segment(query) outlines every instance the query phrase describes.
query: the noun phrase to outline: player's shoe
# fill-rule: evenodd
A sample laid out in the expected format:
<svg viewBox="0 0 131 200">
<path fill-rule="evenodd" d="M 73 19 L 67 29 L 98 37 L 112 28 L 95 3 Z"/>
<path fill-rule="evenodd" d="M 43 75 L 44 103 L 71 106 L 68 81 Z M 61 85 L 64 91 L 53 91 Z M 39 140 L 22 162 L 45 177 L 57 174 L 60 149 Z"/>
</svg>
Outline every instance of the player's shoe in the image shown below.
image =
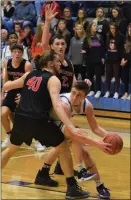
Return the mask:
<svg viewBox="0 0 131 200">
<path fill-rule="evenodd" d="M 78 185 L 73 185 L 75 186 L 67 186 L 66 199 L 72 199 L 70 200 L 75 199 L 79 199 L 88 198 L 90 195 L 90 193 L 82 190 Z"/>
<path fill-rule="evenodd" d="M 5 137 L 5 138 L 1 145 L 1 148 L 5 148 L 9 146 L 10 142 L 10 134 L 7 134 Z"/>
<path fill-rule="evenodd" d="M 42 174 L 40 170 L 39 170 L 35 179 L 35 182 L 34 183 L 38 185 L 40 185 L 52 187 L 58 187 L 59 183 L 56 181 L 52 179 L 51 178 L 49 175 L 43 175 L 43 172 Z"/>
<path fill-rule="evenodd" d="M 109 189 L 104 186 L 104 184 L 99 185 L 101 186 L 96 187 L 97 190 L 99 194 L 99 197 L 105 199 L 110 199 L 110 196 Z"/>
<path fill-rule="evenodd" d="M 40 142 L 39 141 L 35 141 L 34 146 L 35 150 L 39 152 L 41 152 L 45 151 L 46 147 L 47 146 L 42 146 Z"/>
<path fill-rule="evenodd" d="M 77 181 L 79 182 L 91 180 L 95 178 L 96 176 L 96 174 L 88 172 L 84 167 L 79 173 L 78 171 L 77 179 L 78 177 Z"/>
</svg>

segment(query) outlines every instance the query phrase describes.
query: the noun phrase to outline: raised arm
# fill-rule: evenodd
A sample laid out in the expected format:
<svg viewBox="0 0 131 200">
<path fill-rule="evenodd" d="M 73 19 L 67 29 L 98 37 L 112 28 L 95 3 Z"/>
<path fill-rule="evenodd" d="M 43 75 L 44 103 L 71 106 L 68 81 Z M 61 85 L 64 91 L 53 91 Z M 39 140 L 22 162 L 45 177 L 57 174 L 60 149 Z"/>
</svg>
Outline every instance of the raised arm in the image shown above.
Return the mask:
<svg viewBox="0 0 131 200">
<path fill-rule="evenodd" d="M 59 13 L 57 12 L 54 13 L 55 7 L 53 9 L 52 5 L 50 6 L 51 5 L 46 5 L 45 10 L 45 23 L 43 28 L 42 39 L 42 45 L 45 51 L 46 50 L 47 50 L 49 46 L 49 40 L 50 26 L 52 19 Z"/>
</svg>

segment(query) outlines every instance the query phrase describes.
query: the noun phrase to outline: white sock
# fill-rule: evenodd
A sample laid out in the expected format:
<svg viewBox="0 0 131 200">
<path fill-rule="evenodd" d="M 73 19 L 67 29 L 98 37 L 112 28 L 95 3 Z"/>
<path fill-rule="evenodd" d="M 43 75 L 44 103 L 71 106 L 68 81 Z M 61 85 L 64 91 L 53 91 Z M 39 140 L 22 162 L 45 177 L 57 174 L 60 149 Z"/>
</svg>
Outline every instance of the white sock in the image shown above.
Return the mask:
<svg viewBox="0 0 131 200">
<path fill-rule="evenodd" d="M 85 168 L 83 164 L 84 163 L 81 163 L 77 164 L 77 171 L 79 172 L 84 168 Z"/>
<path fill-rule="evenodd" d="M 95 180 L 96 184 L 96 187 L 98 187 L 103 183 L 99 180 Z"/>
</svg>

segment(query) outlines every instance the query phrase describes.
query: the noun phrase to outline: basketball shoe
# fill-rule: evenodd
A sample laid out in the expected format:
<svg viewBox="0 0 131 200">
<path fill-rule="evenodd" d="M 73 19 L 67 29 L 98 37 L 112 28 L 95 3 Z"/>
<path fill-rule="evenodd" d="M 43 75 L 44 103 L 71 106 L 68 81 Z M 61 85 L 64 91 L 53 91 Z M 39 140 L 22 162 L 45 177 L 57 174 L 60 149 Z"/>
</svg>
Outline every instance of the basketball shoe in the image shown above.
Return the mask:
<svg viewBox="0 0 131 200">
<path fill-rule="evenodd" d="M 77 176 L 78 179 L 76 180 L 79 182 L 91 180 L 95 178 L 96 176 L 96 174 L 88 172 L 84 167 L 80 172 L 76 172 L 78 173 Z"/>
<path fill-rule="evenodd" d="M 110 197 L 109 189 L 106 188 L 103 183 L 97 187 L 96 188 L 99 194 L 99 197 L 105 199 L 109 199 Z"/>
<path fill-rule="evenodd" d="M 76 185 L 70 186 L 69 185 L 67 186 L 66 199 L 71 199 L 69 200 L 74 199 L 79 199 L 88 198 L 90 195 L 90 193 L 82 190 L 77 184 Z"/>
</svg>

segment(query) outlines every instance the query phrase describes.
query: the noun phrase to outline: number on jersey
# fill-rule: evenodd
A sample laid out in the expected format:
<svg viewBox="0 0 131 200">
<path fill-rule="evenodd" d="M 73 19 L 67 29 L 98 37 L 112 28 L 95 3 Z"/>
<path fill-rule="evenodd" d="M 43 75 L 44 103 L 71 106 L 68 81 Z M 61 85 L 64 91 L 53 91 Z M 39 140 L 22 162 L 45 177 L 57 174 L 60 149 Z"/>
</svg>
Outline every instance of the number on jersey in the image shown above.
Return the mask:
<svg viewBox="0 0 131 200">
<path fill-rule="evenodd" d="M 26 84 L 28 87 L 28 89 L 30 89 L 35 92 L 38 91 L 42 80 L 42 77 L 32 77 L 32 78 L 28 80 Z"/>
</svg>

